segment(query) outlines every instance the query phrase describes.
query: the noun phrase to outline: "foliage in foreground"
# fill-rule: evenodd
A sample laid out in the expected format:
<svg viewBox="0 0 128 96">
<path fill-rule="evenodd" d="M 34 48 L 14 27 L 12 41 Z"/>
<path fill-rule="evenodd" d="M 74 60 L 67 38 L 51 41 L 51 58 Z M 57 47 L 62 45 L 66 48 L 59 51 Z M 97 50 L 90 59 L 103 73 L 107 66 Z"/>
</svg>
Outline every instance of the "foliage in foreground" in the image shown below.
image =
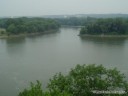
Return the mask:
<svg viewBox="0 0 128 96">
<path fill-rule="evenodd" d="M 24 89 L 24 91 L 19 93 L 19 95 L 17 96 L 73 96 L 69 94 L 70 93 L 64 92 L 60 92 L 57 90 L 53 92 L 55 93 L 50 92 L 52 93 L 48 92 L 44 92 L 41 87 L 41 83 L 37 80 L 37 83 L 35 84 L 31 82 L 30 87 L 30 89 Z"/>
<path fill-rule="evenodd" d="M 127 94 L 128 90 L 128 84 L 125 80 L 125 78 L 124 74 L 120 73 L 116 68 L 112 69 L 107 69 L 105 68 L 101 65 L 94 65 L 96 64 L 87 65 L 83 64 L 85 65 L 77 65 L 73 70 L 72 68 L 68 75 L 65 76 L 60 73 L 57 74 L 53 76 L 53 77 L 48 84 L 48 91 L 46 92 L 42 91 L 41 87 L 41 83 L 38 81 L 37 80 L 37 84 L 33 85 L 35 84 L 31 83 L 31 87 L 29 90 L 25 89 L 24 91 L 19 94 L 19 96 L 128 96 Z M 95 90 L 100 91 L 113 91 L 117 90 L 119 91 L 123 90 L 127 93 L 123 94 L 103 94 L 98 94 L 91 92 Z"/>
</svg>

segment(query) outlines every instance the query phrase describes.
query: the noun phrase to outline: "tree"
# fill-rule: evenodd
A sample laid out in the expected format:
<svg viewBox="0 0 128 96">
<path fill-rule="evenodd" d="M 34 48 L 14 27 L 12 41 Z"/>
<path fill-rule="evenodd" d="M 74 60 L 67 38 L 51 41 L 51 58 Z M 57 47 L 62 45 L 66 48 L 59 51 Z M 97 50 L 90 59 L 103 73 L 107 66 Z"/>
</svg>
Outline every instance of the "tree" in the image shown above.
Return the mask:
<svg viewBox="0 0 128 96">
<path fill-rule="evenodd" d="M 59 90 L 61 92 L 67 92 L 73 95 L 74 96 L 88 96 L 97 95 L 92 92 L 93 90 L 106 91 L 110 91 L 118 89 L 123 90 L 126 92 L 127 92 L 128 88 L 128 84 L 125 80 L 125 78 L 124 74 L 120 73 L 116 68 L 112 69 L 107 69 L 105 68 L 101 65 L 94 65 L 96 64 L 87 65 L 83 64 L 85 65 L 77 65 L 73 70 L 72 68 L 68 75 L 65 76 L 60 73 L 55 75 L 50 81 L 49 85 L 48 83 L 48 87 L 50 91 L 50 92 L 54 92 L 55 90 Z M 118 96 L 118 94 L 116 94 L 113 96 Z M 107 95 L 103 94 L 101 94 L 105 96 Z M 109 96 L 111 95 L 110 93 Z"/>
<path fill-rule="evenodd" d="M 17 29 L 15 25 L 13 24 L 12 24 L 8 26 L 7 29 L 7 33 L 10 34 L 16 34 L 17 33 Z"/>
<path fill-rule="evenodd" d="M 29 89 L 30 90 L 24 89 L 24 91 L 19 93 L 19 96 L 44 96 L 43 93 L 42 89 L 41 88 L 41 84 L 38 80 L 37 83 L 38 84 L 35 84 L 31 82 L 31 88 Z"/>
<path fill-rule="evenodd" d="M 18 96 L 73 96 L 68 93 L 66 92 L 61 92 L 58 90 L 57 90 L 53 92 L 44 92 L 41 87 L 42 87 L 40 82 L 37 80 L 36 84 L 35 84 L 31 82 L 30 86 L 31 84 L 30 89 L 24 89 L 22 93 L 21 91 Z"/>
<path fill-rule="evenodd" d="M 84 64 L 85 65 L 78 65 L 73 69 L 68 73 L 70 74 L 65 75 L 65 76 L 60 73 L 57 74 L 53 76 L 53 77 L 48 84 L 48 91 L 43 91 L 41 88 L 41 84 L 38 80 L 36 84 L 32 83 L 31 84 L 30 89 L 26 89 L 22 92 L 20 92 L 18 96 L 128 96 L 128 84 L 125 78 L 124 74 L 120 73 L 116 68 L 112 69 L 107 69 L 101 65 L 97 65 L 93 64 L 88 65 Z M 116 93 L 110 94 L 112 93 L 104 94 L 105 93 L 100 94 L 92 93 L 95 91 L 115 91 L 117 90 L 122 90 L 126 92 L 127 93 L 121 94 Z"/>
<path fill-rule="evenodd" d="M 120 18 L 113 18 L 115 19 L 110 18 L 108 19 L 97 19 L 96 21 L 88 23 L 89 24 L 84 26 L 86 27 L 81 28 L 80 34 L 84 34 L 99 35 L 103 34 L 108 35 L 127 35 L 128 30 L 127 26 L 128 28 L 128 24 L 126 19 Z"/>
<path fill-rule="evenodd" d="M 0 26 L 4 26 L 2 25 L 5 24 L 4 27 L 5 25 L 5 29 L 6 29 L 8 34 L 19 34 L 23 33 L 21 34 L 28 33 L 32 33 L 43 32 L 45 31 L 58 29 L 60 27 L 58 23 L 55 21 L 51 19 L 36 18 L 15 18 L 11 19 L 12 18 L 8 19 L 5 21 L 4 22 L 4 23 L 1 21 L 0 22 Z"/>
</svg>

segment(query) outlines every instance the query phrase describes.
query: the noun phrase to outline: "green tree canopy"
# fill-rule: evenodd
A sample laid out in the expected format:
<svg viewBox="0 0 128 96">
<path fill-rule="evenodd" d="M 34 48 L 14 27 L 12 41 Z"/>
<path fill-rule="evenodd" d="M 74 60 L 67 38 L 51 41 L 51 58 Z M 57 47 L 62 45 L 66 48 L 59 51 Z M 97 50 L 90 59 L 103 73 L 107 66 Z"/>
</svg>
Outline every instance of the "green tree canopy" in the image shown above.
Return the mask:
<svg viewBox="0 0 128 96">
<path fill-rule="evenodd" d="M 128 96 L 128 84 L 124 75 L 125 74 L 123 74 L 115 68 L 113 69 L 107 69 L 101 65 L 92 64 L 88 65 L 84 64 L 85 65 L 78 65 L 69 72 L 69 74 L 65 75 L 63 75 L 60 73 L 57 74 L 53 76 L 53 77 L 48 84 L 48 91 L 43 91 L 41 88 L 41 84 L 38 80 L 36 84 L 31 83 L 31 85 L 30 89 L 26 89 L 22 92 L 19 93 L 19 96 Z M 126 92 L 122 94 L 116 93 L 110 93 L 106 94 L 102 93 L 101 94 L 93 93 L 93 91 L 117 91 L 115 90 L 122 91 Z"/>
<path fill-rule="evenodd" d="M 93 90 L 106 91 L 119 90 L 125 90 L 123 91 L 127 92 L 128 84 L 125 80 L 125 78 L 124 74 L 120 73 L 116 68 L 112 69 L 107 69 L 101 65 L 97 65 L 93 64 L 89 65 L 83 64 L 85 65 L 77 65 L 73 70 L 72 68 L 68 75 L 65 76 L 60 73 L 55 75 L 50 81 L 49 85 L 48 83 L 48 87 L 50 91 L 50 92 L 54 92 L 55 90 L 59 90 L 61 92 L 65 92 L 65 91 L 73 95 L 74 96 L 90 96 L 94 95 Z M 118 96 L 117 93 L 116 96 Z"/>
<path fill-rule="evenodd" d="M 44 31 L 55 30 L 59 28 L 60 26 L 56 21 L 51 19 L 37 18 L 7 18 L 9 19 L 2 20 L 0 23 L 0 27 L 4 27 L 6 30 L 8 34 L 14 34 L 29 33 L 38 33 L 36 32 L 40 33 L 43 33 Z"/>
<path fill-rule="evenodd" d="M 80 33 L 81 35 L 84 34 L 99 35 L 104 35 L 102 34 L 107 35 L 124 35 L 128 34 L 128 23 L 127 19 L 119 18 L 111 18 L 107 19 L 98 19 L 94 22 L 87 23 L 89 24 L 87 25 L 81 29 Z"/>
</svg>

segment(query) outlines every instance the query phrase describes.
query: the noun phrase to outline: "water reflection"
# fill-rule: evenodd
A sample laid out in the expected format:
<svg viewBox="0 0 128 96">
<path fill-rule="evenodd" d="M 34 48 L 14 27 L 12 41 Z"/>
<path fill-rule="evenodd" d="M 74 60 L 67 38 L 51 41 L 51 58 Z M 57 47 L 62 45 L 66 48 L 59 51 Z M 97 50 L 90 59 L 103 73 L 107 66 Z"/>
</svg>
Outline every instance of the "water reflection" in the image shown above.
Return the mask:
<svg viewBox="0 0 128 96">
<path fill-rule="evenodd" d="M 80 40 L 83 42 L 89 42 L 94 44 L 98 44 L 111 45 L 124 45 L 126 40 L 128 40 L 128 38 L 122 37 L 113 37 L 115 38 L 109 37 L 80 37 Z"/>
<path fill-rule="evenodd" d="M 9 37 L 11 38 L 7 38 L 6 41 L 7 44 L 15 44 L 16 45 L 24 42 L 25 41 L 25 37 Z"/>
<path fill-rule="evenodd" d="M 108 37 L 104 38 L 98 37 L 79 37 L 79 38 L 81 42 L 81 47 L 84 53 L 85 49 L 86 51 L 87 49 L 86 54 L 89 58 L 90 57 L 87 61 L 90 60 L 90 62 L 93 62 L 97 64 L 102 64 L 107 67 L 110 68 L 112 68 L 117 67 L 120 71 L 121 69 L 121 72 L 125 73 L 128 79 L 128 74 L 127 76 L 128 71 L 127 70 L 128 66 L 127 61 L 128 63 L 128 59 L 125 58 L 128 58 L 128 54 L 127 50 L 128 46 L 128 38 L 121 37 L 117 37 L 116 39 L 116 37 L 112 38 Z"/>
<path fill-rule="evenodd" d="M 43 33 L 34 35 L 28 35 L 27 38 L 33 38 L 31 39 L 37 38 L 41 38 L 45 36 L 55 35 L 53 36 L 56 36 L 59 32 L 60 34 L 60 30 L 54 30 L 47 33 Z"/>
<path fill-rule="evenodd" d="M 18 52 L 22 53 L 24 49 L 23 49 L 25 45 L 26 40 L 25 37 L 14 37 L 16 38 L 12 37 L 14 38 L 8 38 L 4 41 L 6 41 L 6 48 L 8 53 L 11 54 L 20 53 Z"/>
</svg>

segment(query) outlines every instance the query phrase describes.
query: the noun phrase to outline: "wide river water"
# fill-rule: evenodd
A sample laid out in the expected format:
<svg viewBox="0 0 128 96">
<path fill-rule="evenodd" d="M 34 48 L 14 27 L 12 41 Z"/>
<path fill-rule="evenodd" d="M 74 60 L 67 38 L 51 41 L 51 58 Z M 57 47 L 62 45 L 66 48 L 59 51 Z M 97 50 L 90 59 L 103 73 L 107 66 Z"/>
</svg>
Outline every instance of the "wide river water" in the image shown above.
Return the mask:
<svg viewBox="0 0 128 96">
<path fill-rule="evenodd" d="M 12 38 L 4 39 L 0 39 L 0 96 L 17 96 L 18 92 L 27 87 L 31 81 L 34 82 L 39 79 L 43 84 L 44 88 L 46 86 L 49 81 L 49 80 L 54 74 L 58 72 L 63 72 L 61 73 L 66 74 L 70 69 L 71 68 L 75 67 L 76 64 L 102 64 L 106 67 L 109 68 L 113 68 L 117 67 L 117 69 L 124 73 L 128 77 L 128 39 L 126 38 L 106 38 L 92 37 L 88 38 L 86 37 L 82 38 L 78 36 L 80 28 L 70 27 L 63 27 L 57 32 L 46 34 L 35 36 L 24 37 Z"/>
</svg>

